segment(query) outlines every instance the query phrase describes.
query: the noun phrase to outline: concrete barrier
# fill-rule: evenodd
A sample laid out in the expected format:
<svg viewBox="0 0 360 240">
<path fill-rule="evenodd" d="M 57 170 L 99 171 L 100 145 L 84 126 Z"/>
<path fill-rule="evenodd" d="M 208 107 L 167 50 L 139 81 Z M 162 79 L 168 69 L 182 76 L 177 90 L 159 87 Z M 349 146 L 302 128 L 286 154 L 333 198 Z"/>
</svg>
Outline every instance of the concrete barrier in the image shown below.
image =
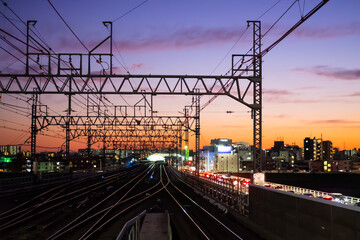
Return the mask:
<svg viewBox="0 0 360 240">
<path fill-rule="evenodd" d="M 307 239 L 331 239 L 335 240 L 342 239 L 360 239 L 360 207 L 346 205 L 321 199 L 311 198 L 307 196 L 281 191 L 251 184 L 249 192 L 249 218 L 258 225 L 275 234 L 284 239 L 298 240 Z"/>
</svg>

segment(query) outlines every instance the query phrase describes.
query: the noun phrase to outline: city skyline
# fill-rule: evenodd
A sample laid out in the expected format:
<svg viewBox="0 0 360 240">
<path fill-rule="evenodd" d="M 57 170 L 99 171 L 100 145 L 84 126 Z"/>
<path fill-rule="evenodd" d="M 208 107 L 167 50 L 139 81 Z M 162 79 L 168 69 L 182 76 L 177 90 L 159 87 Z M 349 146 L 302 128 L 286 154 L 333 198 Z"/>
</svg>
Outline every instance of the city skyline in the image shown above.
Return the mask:
<svg viewBox="0 0 360 240">
<path fill-rule="evenodd" d="M 155 1 L 130 1 L 116 2 L 80 1 L 74 2 L 53 0 L 53 4 L 87 47 L 92 47 L 106 37 L 107 32 L 101 22 L 108 20 L 114 21 L 114 38 L 120 51 L 115 50 L 115 55 L 122 63 L 114 61 L 115 73 L 124 74 L 128 71 L 132 74 L 183 74 L 224 75 L 231 66 L 231 54 L 247 52 L 252 44 L 252 31 L 246 30 L 246 20 L 254 20 L 261 16 L 264 34 L 291 3 L 279 1 L 245 1 L 241 3 L 230 1 L 226 5 L 222 2 L 186 1 L 177 2 Z M 360 3 L 354 0 L 338 1 L 330 1 L 298 29 L 282 42 L 263 59 L 263 148 L 269 149 L 275 139 L 283 138 L 285 142 L 302 146 L 304 137 L 322 137 L 333 142 L 333 146 L 342 149 L 360 148 L 359 95 L 360 77 L 360 49 L 356 44 L 360 39 L 358 8 Z M 252 143 L 252 122 L 248 108 L 226 97 L 219 97 L 201 112 L 201 146 L 206 145 L 214 138 L 228 138 L 234 141 L 246 141 Z M 9 5 L 23 20 L 38 20 L 36 27 L 43 37 L 56 52 L 86 51 L 61 21 L 47 1 L 39 1 L 32 3 L 25 1 L 11 1 Z M 5 105 L 1 105 L 0 134 L 0 145 L 11 144 L 22 144 L 29 135 L 30 120 L 26 117 L 4 110 Z M 303 12 L 307 12 L 317 4 L 301 1 L 299 7 L 294 8 L 263 38 L 263 50 L 297 21 Z M 178 115 L 184 106 L 192 102 L 190 97 L 154 97 L 155 110 L 164 115 Z M 7 53 L 0 48 L 0 70 L 4 73 L 24 73 L 24 67 Z M 55 112 L 63 112 L 66 108 L 63 97 L 44 96 L 40 99 L 50 105 Z M 65 140 L 39 136 L 38 146 L 60 146 Z M 23 40 L 26 39 L 2 16 L 0 20 L 2 28 Z M 3 94 L 2 103 L 24 106 L 25 115 L 29 112 L 29 107 L 22 101 Z M 0 46 L 21 57 L 18 52 L 1 41 Z M 12 19 L 16 18 L 1 4 L 0 11 Z M 86 146 L 77 142 L 71 142 L 71 151 Z M 64 133 L 56 128 L 48 130 L 53 135 Z M 113 96 L 107 96 L 111 101 L 120 103 L 122 100 Z M 139 99 L 131 96 L 125 99 L 130 103 L 134 103 Z M 204 96 L 200 99 L 202 105 L 211 97 Z M 74 105 L 74 110 L 80 114 L 83 109 Z M 27 29 L 18 22 L 14 21 L 22 30 Z M 192 138 L 189 146 L 195 145 Z M 16 43 L 23 51 L 23 45 Z M 80 13 L 74 9 L 84 9 Z"/>
</svg>

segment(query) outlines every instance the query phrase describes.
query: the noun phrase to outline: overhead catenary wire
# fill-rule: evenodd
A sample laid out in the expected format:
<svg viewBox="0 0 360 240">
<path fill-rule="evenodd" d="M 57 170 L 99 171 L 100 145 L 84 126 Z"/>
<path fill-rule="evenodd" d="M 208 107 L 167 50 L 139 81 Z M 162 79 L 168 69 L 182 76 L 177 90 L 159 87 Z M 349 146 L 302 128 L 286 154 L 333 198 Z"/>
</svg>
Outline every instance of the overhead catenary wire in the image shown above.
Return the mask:
<svg viewBox="0 0 360 240">
<path fill-rule="evenodd" d="M 38 34 L 40 35 L 36 34 L 30 27 L 30 31 L 32 31 L 40 40 L 43 44 L 47 46 L 48 49 L 55 53 L 42 38 L 40 33 Z M 26 27 L 26 24 L 11 8 L 5 3 L 1 0 L 0 1 L 13 13 Z M 74 97 L 79 103 L 85 106 L 87 105 L 76 98 Z M 30 45 L 28 45 L 32 48 L 38 51 L 43 52 L 43 51 L 34 47 Z M 17 40 L 26 45 L 26 43 L 15 37 L 16 41 Z M 55 7 L 55 11 L 59 14 L 58 12 Z M 79 104 L 75 103 L 77 105 L 81 107 Z M 66 23 L 66 24 L 68 27 L 70 26 Z M 84 99 L 85 99 L 82 95 L 81 97 Z M 12 37 L 14 37 L 15 36 L 9 35 Z M 61 16 L 61 15 L 59 16 L 63 19 Z M 71 28 L 70 28 L 72 32 L 73 32 Z M 24 35 L 23 31 L 22 34 Z M 20 30 L 19 30 L 20 32 L 22 31 Z M 52 62 L 54 62 L 53 59 Z M 64 62 L 63 59 L 62 62 Z M 36 27 L 35 29 L 37 30 Z M 85 47 L 87 50 L 86 46 Z"/>
<path fill-rule="evenodd" d="M 325 4 L 330 0 L 324 0 L 303 17 L 292 27 L 277 40 L 260 53 L 259 55 L 263 57 L 277 45 L 286 37 L 298 27 L 311 16 Z M 205 108 L 214 100 L 218 97 L 218 95 L 214 95 L 213 97 L 202 106 L 201 107 L 201 111 Z M 270 30 L 272 29 L 279 20 L 280 19 L 285 15 L 283 13 L 277 20 L 270 28 Z M 295 0 L 286 11 L 287 13 L 289 10 L 298 0 Z M 229 85 L 230 79 L 223 85 L 226 87 Z M 219 91 L 219 93 L 225 90 L 222 87 Z M 240 75 L 241 76 L 247 71 L 243 71 Z M 268 30 L 263 36 L 267 34 L 270 31 Z M 248 68 L 253 65 L 250 64 L 247 68 Z M 240 60 L 235 64 L 235 65 L 239 63 Z M 230 69 L 228 72 L 232 71 Z M 252 59 L 248 60 L 249 61 Z"/>
<path fill-rule="evenodd" d="M 7 50 L 1 46 L 0 45 L 0 49 L 1 49 L 16 59 L 20 62 L 24 64 L 27 64 L 19 58 L 13 54 L 11 53 Z M 36 72 L 38 70 L 36 70 L 30 66 L 28 67 L 30 68 L 34 71 Z M 0 37 L 1 39 L 1 35 Z"/>
<path fill-rule="evenodd" d="M 21 145 L 19 144 L 15 144 L 18 142 L 23 142 L 22 139 L 26 137 L 30 134 L 30 129 L 32 128 L 28 128 L 28 132 L 23 132 L 19 135 L 12 141 L 11 145 Z"/>
<path fill-rule="evenodd" d="M 87 47 L 81 40 L 77 35 L 72 29 L 70 26 L 65 20 L 59 12 L 51 2 L 52 1 L 48 0 L 49 3 L 54 10 L 63 22 L 67 27 L 80 43 L 89 53 L 90 51 Z M 102 66 L 101 61 L 99 61 L 94 55 L 93 57 L 97 60 L 95 61 L 100 62 L 100 64 L 102 67 L 104 71 L 105 71 L 104 67 Z M 101 97 L 99 98 L 97 98 L 101 101 L 102 101 Z M 105 103 L 104 105 L 106 106 Z"/>
<path fill-rule="evenodd" d="M 13 110 L 6 108 L 2 106 L 0 106 L 0 108 L 13 113 L 26 117 L 29 118 L 31 117 L 28 115 L 23 114 Z"/>
<path fill-rule="evenodd" d="M 284 16 L 294 5 L 297 1 L 298 3 L 298 0 L 295 0 L 286 10 L 271 26 L 269 28 L 261 37 L 263 37 L 267 35 L 273 28 Z"/>
<path fill-rule="evenodd" d="M 25 56 L 27 55 L 19 49 L 6 39 L 0 36 L 1 39 L 8 43 L 8 44 L 16 49 Z M 19 61 L 26 65 L 27 64 L 23 61 L 19 59 L 19 58 L 12 54 L 8 51 L 0 46 L 1 50 L 2 49 L 15 58 Z M 16 40 L 26 45 L 26 43 L 3 30 L 1 28 L 0 30 L 1 30 L 5 33 L 12 37 Z M 39 65 L 40 69 L 44 70 L 43 69 L 43 66 L 35 60 L 30 57 L 28 58 L 32 60 L 32 61 Z M 85 106 L 85 103 L 81 102 L 81 101 L 74 97 L 74 99 L 78 101 L 81 104 Z M 34 67 L 29 66 L 29 68 L 33 70 L 35 72 L 39 73 L 38 71 L 33 68 Z M 80 107 L 83 107 L 78 104 L 79 103 L 73 102 Z M 33 47 L 32 48 L 39 51 L 43 51 Z M 61 80 L 60 80 L 60 81 L 64 82 Z M 81 97 L 85 98 L 82 96 L 81 96 Z M 30 44 L 29 46 L 31 46 Z M 52 61 L 53 63 L 53 60 Z"/>
<path fill-rule="evenodd" d="M 117 18 L 112 21 L 113 23 L 121 19 L 138 8 L 150 0 L 145 0 L 139 4 L 123 14 Z"/>
<path fill-rule="evenodd" d="M 49 3 L 53 9 L 57 14 L 63 22 L 71 32 L 81 44 L 89 53 L 90 51 L 86 46 L 80 39 L 68 24 L 57 10 L 50 0 L 48 0 Z"/>
<path fill-rule="evenodd" d="M 52 4 L 50 0 L 48 0 L 48 1 L 51 6 L 55 11 L 57 14 L 68 28 L 82 45 L 88 52 L 90 51 L 86 46 L 80 39 L 76 34 L 65 20 L 57 10 L 53 4 Z M 147 1 L 149 0 L 146 0 L 141 4 L 137 6 L 123 15 L 113 21 L 114 22 L 118 20 L 129 13 L 133 11 Z M 120 95 L 121 97 L 125 102 L 127 104 L 130 106 L 123 96 Z M 104 103 L 104 106 L 107 108 L 105 104 L 100 96 L 99 100 Z M 102 67 L 104 71 L 105 71 L 104 67 Z M 94 56 L 93 57 L 98 61 Z M 111 104 L 115 105 L 112 103 L 111 103 Z"/>
<path fill-rule="evenodd" d="M 10 8 L 7 3 L 6 3 L 2 0 L 0 0 L 7 9 L 9 9 L 12 14 L 21 22 L 26 26 L 25 20 L 24 22 L 11 8 Z M 43 43 L 44 45 L 48 47 L 48 49 L 52 49 L 45 43 L 47 42 L 42 41 L 43 40 L 41 38 L 36 35 L 37 34 L 33 32 Z M 32 31 L 31 28 L 30 31 Z"/>
<path fill-rule="evenodd" d="M 210 74 L 213 74 L 217 69 L 223 62 L 230 53 L 239 42 L 242 38 L 248 29 L 249 27 L 248 25 L 241 33 L 239 36 L 239 37 L 235 43 L 232 46 L 221 60 Z M 256 19 L 257 20 L 259 20 L 275 7 L 277 4 L 281 2 L 281 0 L 279 0 L 269 8 Z"/>
<path fill-rule="evenodd" d="M 28 125 L 16 122 L 7 120 L 5 119 L 0 119 L 0 121 L 8 122 L 9 123 L 18 125 L 27 127 Z"/>
<path fill-rule="evenodd" d="M 277 2 L 268 9 L 256 19 L 258 21 L 259 20 L 270 11 L 279 3 L 282 1 L 280 0 L 277 1 Z"/>
<path fill-rule="evenodd" d="M 6 106 L 19 109 L 19 110 L 22 109 L 29 110 L 29 108 L 20 106 L 7 103 L 3 102 L 0 102 L 0 104 Z"/>
<path fill-rule="evenodd" d="M 232 46 L 221 60 L 216 66 L 212 72 L 210 73 L 213 74 L 217 69 L 223 62 L 230 53 L 235 47 L 242 38 L 244 34 L 245 34 L 249 27 L 248 25 L 241 33 L 239 37 L 235 43 Z M 278 0 L 276 3 L 271 6 L 256 19 L 257 20 L 259 20 L 275 7 L 277 4 L 281 2 L 281 0 Z M 208 100 L 205 104 L 201 106 L 200 111 L 201 111 L 209 105 L 217 96 L 214 96 Z M 225 76 L 229 74 L 231 71 L 231 69 L 225 73 Z M 251 50 L 251 49 L 246 53 L 247 55 Z M 225 84 L 226 85 L 227 85 L 229 81 Z M 202 97 L 201 95 L 200 97 Z"/>
<path fill-rule="evenodd" d="M 105 97 L 104 98 L 104 99 L 113 105 L 114 105 L 110 100 Z M 39 39 L 46 44 L 44 40 L 43 41 L 43 37 L 40 37 L 38 36 Z M 104 103 L 104 105 L 106 104 L 103 102 L 103 98 L 100 98 L 100 101 Z M 76 99 L 78 101 L 82 104 L 85 105 L 84 103 Z M 16 38 L 13 39 L 18 40 L 20 40 L 21 43 L 21 40 Z M 41 50 L 34 48 L 36 47 L 32 47 L 35 49 L 40 51 Z M 40 32 L 37 31 L 39 35 L 41 35 Z M 91 98 L 91 102 L 92 100 L 95 104 L 97 102 L 94 102 Z M 24 54 L 23 52 L 20 53 Z M 35 30 L 37 30 L 36 27 Z M 23 42 L 22 42 L 23 44 L 25 43 Z M 13 11 L 12 12 L 15 14 Z M 25 24 L 23 21 L 22 22 Z M 73 30 L 72 32 L 74 33 Z M 21 33 L 21 30 L 20 31 Z M 23 34 L 24 36 L 24 33 Z"/>
</svg>

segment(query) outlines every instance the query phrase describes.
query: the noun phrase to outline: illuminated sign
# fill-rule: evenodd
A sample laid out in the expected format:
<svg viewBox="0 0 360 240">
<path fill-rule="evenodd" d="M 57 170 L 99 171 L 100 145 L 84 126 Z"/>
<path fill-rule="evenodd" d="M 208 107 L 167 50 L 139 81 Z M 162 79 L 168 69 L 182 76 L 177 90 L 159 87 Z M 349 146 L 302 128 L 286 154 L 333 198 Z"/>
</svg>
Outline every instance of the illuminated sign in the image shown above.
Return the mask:
<svg viewBox="0 0 360 240">
<path fill-rule="evenodd" d="M 185 161 L 189 161 L 189 149 L 186 145 L 185 148 Z"/>
<path fill-rule="evenodd" d="M 217 147 L 218 153 L 231 153 L 232 148 L 233 147 L 229 146 L 218 145 Z"/>
<path fill-rule="evenodd" d="M 12 161 L 12 159 L 7 157 L 2 156 L 0 159 L 0 162 L 11 163 Z"/>
</svg>

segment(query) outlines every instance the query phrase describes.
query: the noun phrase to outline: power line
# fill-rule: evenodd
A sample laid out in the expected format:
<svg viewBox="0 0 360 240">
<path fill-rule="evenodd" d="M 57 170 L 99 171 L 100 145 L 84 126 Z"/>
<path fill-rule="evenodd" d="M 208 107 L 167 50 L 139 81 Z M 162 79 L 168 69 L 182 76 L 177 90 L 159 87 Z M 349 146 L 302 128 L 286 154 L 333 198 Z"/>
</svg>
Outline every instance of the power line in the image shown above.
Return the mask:
<svg viewBox="0 0 360 240">
<path fill-rule="evenodd" d="M 138 8 L 142 5 L 149 1 L 150 0 L 146 0 L 142 2 L 136 6 L 125 13 L 114 20 L 112 21 L 113 23 L 119 20 L 124 17 Z"/>
<path fill-rule="evenodd" d="M 14 108 L 18 108 L 22 109 L 29 110 L 29 108 L 24 107 L 11 104 L 2 102 L 0 102 L 0 104 L 6 106 Z"/>
<path fill-rule="evenodd" d="M 7 123 L 16 124 L 22 126 L 26 126 L 27 128 L 28 125 L 20 123 L 18 123 L 16 122 L 3 119 L 0 119 L 0 121 L 9 122 Z"/>
<path fill-rule="evenodd" d="M 28 115 L 23 114 L 16 111 L 5 108 L 1 106 L 0 107 L 0 108 L 10 112 L 12 112 L 16 114 L 18 114 L 25 117 L 30 118 Z"/>
<path fill-rule="evenodd" d="M 61 15 L 57 10 L 53 4 L 52 4 L 50 0 L 48 0 L 49 3 L 54 10 L 61 19 L 63 22 L 68 28 L 71 32 L 82 45 L 89 53 L 90 51 L 86 46 L 80 39 L 67 23 Z"/>
<path fill-rule="evenodd" d="M 26 63 L 19 58 L 13 54 L 11 53 L 7 50 L 1 46 L 0 47 L 0 48 L 13 57 L 22 63 L 26 65 Z M 30 67 L 33 71 L 37 72 L 37 71 L 30 66 Z M 0 37 L 2 40 L 1 36 Z"/>
<path fill-rule="evenodd" d="M 51 147 L 45 146 L 47 147 L 43 146 L 40 146 L 36 145 L 37 148 L 48 149 L 58 149 L 61 147 Z M 19 144 L 17 145 L 26 146 L 30 146 L 32 145 L 26 144 Z"/>
<path fill-rule="evenodd" d="M 243 36 L 248 29 L 250 27 L 246 27 L 242 32 L 239 37 L 237 41 L 236 41 L 225 55 L 221 60 L 210 74 L 213 74 L 217 69 L 223 62 L 233 49 L 236 46 Z"/>
<path fill-rule="evenodd" d="M 269 28 L 262 36 L 262 37 L 266 36 L 268 32 L 272 30 L 274 26 L 278 23 L 287 12 L 293 7 L 296 2 L 298 2 L 298 0 L 295 0 L 282 15 L 273 23 L 275 24 L 272 24 Z"/>
<path fill-rule="evenodd" d="M 76 37 L 85 48 L 89 51 L 85 45 L 78 37 L 75 33 L 56 9 L 54 5 L 49 1 L 50 4 L 54 9 L 59 16 L 63 21 L 65 24 Z M 30 29 L 40 40 L 41 41 L 54 53 L 55 53 L 46 43 L 38 30 L 35 27 L 35 29 L 39 34 L 39 35 Z M 8 7 L 11 12 L 26 26 L 26 24 L 10 7 L 5 3 L 1 0 L 1 1 L 4 5 L 4 6 Z M 74 100 L 76 100 L 81 104 L 85 106 L 87 105 L 74 97 Z M 96 94 L 95 97 L 99 99 L 102 103 L 103 102 L 105 107 L 107 108 L 107 107 L 101 98 L 99 98 Z M 17 40 L 23 43 L 23 44 L 27 44 L 15 37 L 10 34 L 10 36 L 14 37 Z M 35 48 L 29 45 L 31 47 L 35 49 L 36 50 L 43 52 L 44 51 Z M 100 64 L 104 71 L 106 71 L 105 70 L 101 62 L 100 63 Z M 40 67 L 42 70 L 42 66 L 38 63 L 36 62 Z M 81 107 L 78 103 L 74 102 L 74 103 L 80 107 Z M 98 63 L 99 61 L 95 58 L 97 57 L 93 56 Z M 84 96 L 81 95 L 82 98 L 86 100 Z M 64 62 L 68 65 L 68 63 L 67 62 L 62 60 Z M 95 104 L 97 103 L 91 99 Z M 113 103 L 109 101 L 112 105 L 114 105 Z M 62 82 L 63 82 L 60 78 L 59 80 Z M 21 33 L 24 35 L 25 35 L 23 32 Z M 11 22 L 9 19 L 7 20 Z M 20 32 L 22 31 L 18 29 Z M 8 34 L 10 33 L 4 32 Z M 54 62 L 53 60 L 50 61 Z M 34 70 L 33 68 L 30 69 Z M 83 79 L 82 80 L 85 82 Z"/>
<path fill-rule="evenodd" d="M 86 46 L 80 39 L 76 34 L 65 20 L 57 10 L 53 4 L 52 4 L 50 0 L 48 0 L 49 3 L 54 10 L 71 32 L 81 44 L 89 53 L 90 51 Z M 101 61 L 100 61 L 94 56 L 92 56 L 101 66 L 104 72 L 106 72 L 106 71 L 103 66 Z M 107 107 L 103 101 L 101 97 L 97 97 L 101 103 L 102 102 L 104 105 L 106 109 Z M 111 104 L 115 105 L 112 103 L 111 103 Z M 83 79 L 82 80 L 85 82 Z M 84 105 L 86 105 L 85 103 Z"/>
<path fill-rule="evenodd" d="M 277 2 L 268 9 L 255 20 L 257 20 L 261 19 L 261 18 L 274 8 L 281 0 L 278 0 Z"/>
<path fill-rule="evenodd" d="M 25 45 L 27 45 L 26 43 L 13 35 L 4 30 L 0 28 L 0 31 L 11 37 L 20 42 L 24 44 Z M 28 45 L 28 46 L 33 49 L 35 50 L 43 53 L 43 50 L 38 49 L 32 46 L 33 45 Z"/>
<path fill-rule="evenodd" d="M 4 71 L 4 70 L 9 68 L 13 65 L 19 61 L 22 61 L 20 59 L 24 57 L 23 55 L 21 58 L 15 60 L 11 63 L 8 65 L 4 67 L 0 70 L 0 73 Z"/>
<path fill-rule="evenodd" d="M 287 32 L 275 42 L 272 44 L 267 48 L 260 53 L 261 56 L 263 56 L 267 53 L 273 48 L 288 35 L 300 25 L 298 23 L 294 26 Z M 292 7 L 298 0 L 295 0 L 290 6 L 275 22 L 265 33 L 265 34 L 260 37 L 264 37 L 277 23 Z M 200 111 L 201 111 L 205 108 L 213 101 L 218 97 L 218 95 L 214 95 L 211 99 L 201 106 Z M 229 84 L 231 79 L 230 79 L 225 83 L 224 87 L 228 87 Z M 230 68 L 228 72 L 224 75 L 228 75 L 231 72 L 232 68 Z M 223 92 L 224 91 L 222 87 L 218 92 L 219 93 Z M 246 53 L 248 54 L 252 49 L 252 48 Z M 234 64 L 237 65 L 241 60 Z M 243 71 L 240 75 L 244 74 L 245 71 Z M 270 8 L 271 9 L 278 3 L 278 1 L 275 5 Z M 247 62 L 251 60 L 253 60 L 252 59 L 245 61 Z M 246 68 L 248 68 L 253 65 L 250 65 Z M 318 4 L 321 5 L 321 4 L 322 3 Z"/>
<path fill-rule="evenodd" d="M 30 130 L 30 128 L 28 128 L 28 132 L 24 132 L 22 133 L 17 137 L 13 140 L 11 145 L 13 145 L 17 142 L 19 141 L 22 142 L 20 140 L 28 135 L 26 134 L 29 134 Z"/>
<path fill-rule="evenodd" d="M 13 128 L 5 126 L 0 126 L 0 128 L 2 128 L 10 130 L 24 132 L 28 133 L 30 131 L 26 130 Z"/>
</svg>

